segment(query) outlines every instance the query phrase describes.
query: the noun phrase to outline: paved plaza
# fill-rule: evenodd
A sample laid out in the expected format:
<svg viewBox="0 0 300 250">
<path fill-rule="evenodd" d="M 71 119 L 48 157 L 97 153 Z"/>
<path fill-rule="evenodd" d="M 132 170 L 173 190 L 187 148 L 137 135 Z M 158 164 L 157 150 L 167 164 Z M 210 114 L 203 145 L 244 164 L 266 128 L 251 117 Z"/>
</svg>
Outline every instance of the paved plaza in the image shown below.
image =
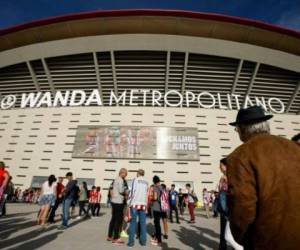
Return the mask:
<svg viewBox="0 0 300 250">
<path fill-rule="evenodd" d="M 110 209 L 104 208 L 100 211 L 102 216 L 84 220 L 71 219 L 70 226 L 67 230 L 63 231 L 58 230 L 57 226 L 61 224 L 58 222 L 45 228 L 36 225 L 35 219 L 39 208 L 37 205 L 27 204 L 8 204 L 7 208 L 8 212 L 6 217 L 0 219 L 0 249 L 15 250 L 33 250 L 37 249 L 50 250 L 58 249 L 63 250 L 108 250 L 116 248 L 123 249 L 130 249 L 126 246 L 115 246 L 106 241 L 107 230 L 110 217 Z M 218 249 L 219 225 L 219 220 L 214 218 L 207 219 L 201 211 L 197 211 L 196 225 L 187 224 L 188 216 L 187 211 L 182 219 L 180 224 L 169 224 L 169 239 L 164 241 L 162 247 L 158 247 L 150 245 L 150 236 L 154 229 L 152 219 L 147 219 L 147 247 L 141 247 L 137 240 L 133 249 L 168 249 L 177 250 L 200 249 Z M 59 215 L 62 208 L 58 208 Z"/>
</svg>

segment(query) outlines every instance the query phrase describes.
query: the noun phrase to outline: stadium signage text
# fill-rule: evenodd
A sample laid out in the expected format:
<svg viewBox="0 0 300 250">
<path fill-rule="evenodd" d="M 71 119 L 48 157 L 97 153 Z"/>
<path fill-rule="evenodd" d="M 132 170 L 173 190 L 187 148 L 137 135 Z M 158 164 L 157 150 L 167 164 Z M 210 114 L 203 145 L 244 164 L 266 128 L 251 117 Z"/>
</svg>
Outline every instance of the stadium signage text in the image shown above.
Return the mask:
<svg viewBox="0 0 300 250">
<path fill-rule="evenodd" d="M 269 98 L 261 97 L 243 96 L 236 94 L 213 93 L 205 92 L 195 93 L 191 91 L 186 91 L 182 94 L 181 92 L 174 90 L 170 90 L 164 93 L 158 90 L 136 89 L 132 89 L 130 90 L 125 90 L 117 94 L 112 89 L 110 92 L 108 106 L 148 106 L 149 104 L 154 107 L 160 107 L 164 106 L 169 107 L 189 107 L 194 104 L 198 104 L 200 108 L 212 109 L 217 106 L 220 109 L 225 109 L 232 110 L 234 106 L 238 109 L 245 107 L 256 105 L 262 106 L 267 112 L 280 113 L 284 113 L 285 109 L 284 103 L 280 99 L 273 97 Z M 55 107 L 78 106 L 104 106 L 101 95 L 98 89 L 95 89 L 88 93 L 83 90 L 57 91 L 54 93 L 50 92 L 24 93 L 18 96 L 16 95 L 10 95 L 4 96 L 0 99 L 1 109 L 7 109 L 14 108 L 18 98 L 20 99 L 20 107 L 23 108 Z M 240 103 L 243 103 L 242 107 Z"/>
</svg>

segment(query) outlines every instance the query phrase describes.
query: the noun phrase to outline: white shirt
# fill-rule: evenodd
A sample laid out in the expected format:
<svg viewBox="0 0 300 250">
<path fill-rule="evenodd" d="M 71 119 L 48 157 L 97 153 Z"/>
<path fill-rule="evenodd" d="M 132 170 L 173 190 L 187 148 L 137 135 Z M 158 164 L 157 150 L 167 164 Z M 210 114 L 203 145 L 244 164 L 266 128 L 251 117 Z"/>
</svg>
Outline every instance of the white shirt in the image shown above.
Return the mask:
<svg viewBox="0 0 300 250">
<path fill-rule="evenodd" d="M 47 181 L 45 181 L 42 186 L 43 194 L 44 195 L 53 194 L 57 193 L 56 192 L 57 183 L 55 182 L 54 181 L 50 187 L 49 186 L 49 182 Z"/>
<path fill-rule="evenodd" d="M 143 176 L 139 176 L 139 177 L 134 178 L 132 182 L 132 186 L 129 197 L 128 201 L 128 205 L 131 206 L 137 206 L 141 205 L 143 206 L 147 206 L 148 183 L 144 177 Z"/>
</svg>

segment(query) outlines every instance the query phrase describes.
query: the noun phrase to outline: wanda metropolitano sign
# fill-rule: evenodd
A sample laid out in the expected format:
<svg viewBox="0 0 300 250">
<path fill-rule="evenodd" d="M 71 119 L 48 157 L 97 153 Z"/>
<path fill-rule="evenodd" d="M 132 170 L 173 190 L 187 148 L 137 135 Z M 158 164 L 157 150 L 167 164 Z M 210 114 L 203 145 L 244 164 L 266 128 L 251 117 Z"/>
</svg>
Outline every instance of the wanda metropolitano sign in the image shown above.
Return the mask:
<svg viewBox="0 0 300 250">
<path fill-rule="evenodd" d="M 262 106 L 266 112 L 279 113 L 285 113 L 285 104 L 278 98 L 274 97 L 250 96 L 248 95 L 244 96 L 236 94 L 212 93 L 204 91 L 205 92 L 196 93 L 192 91 L 185 91 L 184 93 L 174 90 L 170 90 L 163 93 L 159 90 L 139 89 L 128 89 L 116 94 L 115 91 L 111 90 L 109 96 L 109 102 L 108 106 L 149 106 L 149 102 L 152 107 L 160 107 L 164 106 L 169 107 L 190 107 L 191 105 L 198 104 L 200 108 L 213 109 L 218 105 L 218 109 L 223 109 L 232 110 L 234 106 L 238 109 L 256 105 Z M 48 92 L 41 92 L 25 93 L 17 95 L 8 95 L 0 97 L 0 108 L 3 110 L 11 109 L 16 107 L 17 100 L 20 100 L 19 108 L 61 107 L 65 107 L 69 106 L 73 107 L 80 106 L 104 106 L 101 93 L 97 88 L 89 92 L 82 90 L 75 90 Z M 241 101 L 244 105 L 240 105 Z"/>
</svg>

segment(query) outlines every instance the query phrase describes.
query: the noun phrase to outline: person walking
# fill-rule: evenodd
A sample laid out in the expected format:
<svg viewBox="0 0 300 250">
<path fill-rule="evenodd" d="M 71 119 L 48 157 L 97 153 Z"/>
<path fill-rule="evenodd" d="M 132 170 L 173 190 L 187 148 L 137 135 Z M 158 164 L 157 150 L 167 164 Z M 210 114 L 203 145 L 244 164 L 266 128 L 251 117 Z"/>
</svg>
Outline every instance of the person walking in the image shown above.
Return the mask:
<svg viewBox="0 0 300 250">
<path fill-rule="evenodd" d="M 298 145 L 292 141 L 278 136 L 270 135 L 270 126 L 268 120 L 272 118 L 272 115 L 266 115 L 262 107 L 256 106 L 239 110 L 235 122 L 229 123 L 234 127 L 243 143 L 226 158 L 228 185 L 228 203 L 230 227 L 233 236 L 236 241 L 243 246 L 245 250 L 251 249 L 260 250 L 270 249 L 275 250 L 280 250 L 284 249 L 295 250 L 299 249 L 300 243 L 300 218 L 299 214 L 300 208 L 300 193 L 294 190 L 300 190 L 300 150 Z"/>
<path fill-rule="evenodd" d="M 38 215 L 37 222 L 38 225 L 45 225 L 46 219 L 51 206 L 54 206 L 56 198 L 56 194 L 57 190 L 56 189 L 57 185 L 56 183 L 56 179 L 54 175 L 50 175 L 47 181 L 43 183 L 42 187 L 41 196 L 39 203 L 41 207 Z"/>
<path fill-rule="evenodd" d="M 119 176 L 113 181 L 113 187 L 111 191 L 111 195 L 112 215 L 111 220 L 109 226 L 107 241 L 112 241 L 113 244 L 118 245 L 123 245 L 124 241 L 120 239 L 120 233 L 123 221 L 124 213 L 124 206 L 125 197 L 128 191 L 125 187 L 125 183 L 124 181 L 127 175 L 127 169 L 123 168 L 121 168 L 119 172 Z"/>
<path fill-rule="evenodd" d="M 197 199 L 197 197 L 193 190 L 192 191 L 191 186 L 188 182 L 186 185 L 187 195 L 187 200 L 190 217 L 190 219 L 189 223 L 195 223 L 195 211 L 194 213 L 195 207 L 195 202 Z"/>
<path fill-rule="evenodd" d="M 131 219 L 130 221 L 128 246 L 133 248 L 134 244 L 134 240 L 136 233 L 137 217 L 139 222 L 139 241 L 142 246 L 146 246 L 146 219 L 147 203 L 147 199 L 148 183 L 144 177 L 145 173 L 143 169 L 139 169 L 137 173 L 137 177 L 133 179 L 128 201 L 128 207 L 130 210 Z"/>
<path fill-rule="evenodd" d="M 162 242 L 161 233 L 160 219 L 161 221 L 162 215 L 161 200 L 162 188 L 160 183 L 160 179 L 158 176 L 154 176 L 153 179 L 153 185 L 154 183 L 153 192 L 153 216 L 154 220 L 155 232 L 151 240 L 151 244 L 157 246 L 161 246 Z"/>
<path fill-rule="evenodd" d="M 55 223 L 55 214 L 57 209 L 62 202 L 63 196 L 64 187 L 63 182 L 63 178 L 61 177 L 59 177 L 58 180 L 56 188 L 57 188 L 56 193 L 56 200 L 54 206 L 51 207 L 49 216 L 48 221 L 50 223 Z"/>
<path fill-rule="evenodd" d="M 3 209 L 5 205 L 7 195 L 5 193 L 6 188 L 9 182 L 9 178 L 10 178 L 9 172 L 5 169 L 5 163 L 1 161 L 0 164 L 0 216 L 4 215 L 3 214 Z"/>
<path fill-rule="evenodd" d="M 70 215 L 70 208 L 72 204 L 72 203 L 78 195 L 78 189 L 76 180 L 73 180 L 73 176 L 72 172 L 68 172 L 66 175 L 68 182 L 64 190 L 63 197 L 63 201 L 62 210 L 63 212 L 62 225 L 58 228 L 63 230 L 66 229 L 67 229 Z"/>
<path fill-rule="evenodd" d="M 80 186 L 79 195 L 79 201 L 78 199 L 79 207 L 79 213 L 77 219 L 81 219 L 82 214 L 83 212 L 86 217 L 87 215 L 87 209 L 86 211 L 85 206 L 88 201 L 88 191 L 87 184 L 86 182 L 82 182 Z"/>
<path fill-rule="evenodd" d="M 169 193 L 170 212 L 170 222 L 173 223 L 173 211 L 175 211 L 176 221 L 179 225 L 180 224 L 179 220 L 178 209 L 179 200 L 178 193 L 175 189 L 175 184 L 172 184 L 171 187 L 171 189 Z"/>
</svg>

